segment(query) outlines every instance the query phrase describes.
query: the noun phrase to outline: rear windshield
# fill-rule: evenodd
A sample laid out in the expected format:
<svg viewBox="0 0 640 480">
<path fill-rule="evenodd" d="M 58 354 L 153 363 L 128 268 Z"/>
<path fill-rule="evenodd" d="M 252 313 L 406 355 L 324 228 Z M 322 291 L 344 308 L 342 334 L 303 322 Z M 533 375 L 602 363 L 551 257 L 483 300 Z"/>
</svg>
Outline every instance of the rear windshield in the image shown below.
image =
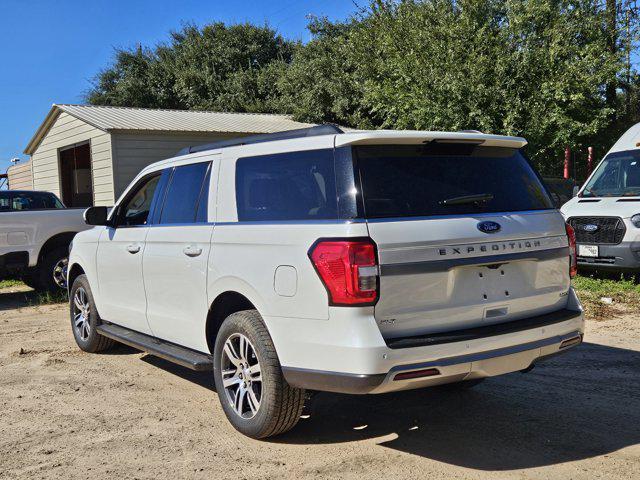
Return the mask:
<svg viewBox="0 0 640 480">
<path fill-rule="evenodd" d="M 584 188 L 581 195 L 585 197 L 628 196 L 640 196 L 640 151 L 636 150 L 619 152 L 608 155 L 598 167 L 594 174 Z"/>
<path fill-rule="evenodd" d="M 378 218 L 469 214 L 551 209 L 554 205 L 538 177 L 519 150 L 501 147 L 486 147 L 463 144 L 428 144 L 424 145 L 375 145 L 354 147 L 354 155 L 359 169 L 366 218 Z"/>
</svg>

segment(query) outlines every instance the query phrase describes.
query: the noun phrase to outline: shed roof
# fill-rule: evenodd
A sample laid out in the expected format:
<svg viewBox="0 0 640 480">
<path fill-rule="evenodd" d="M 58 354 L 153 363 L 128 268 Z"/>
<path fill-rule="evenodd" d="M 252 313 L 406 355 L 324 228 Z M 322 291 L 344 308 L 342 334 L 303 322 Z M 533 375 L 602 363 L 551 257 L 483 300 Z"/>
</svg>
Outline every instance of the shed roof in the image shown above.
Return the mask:
<svg viewBox="0 0 640 480">
<path fill-rule="evenodd" d="M 186 132 L 256 133 L 270 133 L 308 127 L 314 125 L 294 121 L 288 115 L 249 113 L 236 113 L 184 110 L 170 110 L 138 108 L 61 104 L 54 104 L 47 116 L 26 147 L 24 153 L 32 154 L 60 114 L 65 112 L 103 131 L 123 130 L 127 131 Z"/>
</svg>

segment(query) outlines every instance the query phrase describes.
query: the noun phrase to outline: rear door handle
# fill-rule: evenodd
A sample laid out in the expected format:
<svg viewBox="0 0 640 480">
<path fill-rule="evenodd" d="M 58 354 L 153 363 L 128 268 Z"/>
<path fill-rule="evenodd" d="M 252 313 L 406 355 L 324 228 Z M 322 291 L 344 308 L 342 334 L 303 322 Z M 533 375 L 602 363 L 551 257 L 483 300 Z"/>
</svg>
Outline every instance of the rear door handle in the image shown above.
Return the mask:
<svg viewBox="0 0 640 480">
<path fill-rule="evenodd" d="M 202 252 L 202 248 L 201 248 L 194 246 L 188 246 L 183 249 L 184 254 L 190 257 L 195 257 L 199 256 Z"/>
<path fill-rule="evenodd" d="M 129 253 L 133 254 L 137 253 L 141 250 L 141 246 L 138 244 L 131 244 L 126 247 L 126 248 Z"/>
</svg>

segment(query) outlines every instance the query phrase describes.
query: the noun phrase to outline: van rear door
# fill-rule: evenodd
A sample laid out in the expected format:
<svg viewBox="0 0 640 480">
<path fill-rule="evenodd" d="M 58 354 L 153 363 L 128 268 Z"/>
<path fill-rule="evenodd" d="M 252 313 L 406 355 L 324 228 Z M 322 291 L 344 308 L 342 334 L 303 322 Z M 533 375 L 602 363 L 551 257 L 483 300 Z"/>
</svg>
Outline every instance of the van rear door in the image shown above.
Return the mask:
<svg viewBox="0 0 640 480">
<path fill-rule="evenodd" d="M 551 312 L 565 307 L 570 283 L 568 242 L 563 218 L 553 205 L 539 178 L 518 149 L 496 146 L 483 146 L 480 142 L 458 143 L 431 142 L 417 145 L 360 145 L 351 147 L 354 163 L 361 185 L 363 211 L 371 237 L 377 245 L 380 265 L 380 297 L 375 307 L 375 315 L 384 337 L 394 338 L 457 330 L 510 321 Z"/>
</svg>

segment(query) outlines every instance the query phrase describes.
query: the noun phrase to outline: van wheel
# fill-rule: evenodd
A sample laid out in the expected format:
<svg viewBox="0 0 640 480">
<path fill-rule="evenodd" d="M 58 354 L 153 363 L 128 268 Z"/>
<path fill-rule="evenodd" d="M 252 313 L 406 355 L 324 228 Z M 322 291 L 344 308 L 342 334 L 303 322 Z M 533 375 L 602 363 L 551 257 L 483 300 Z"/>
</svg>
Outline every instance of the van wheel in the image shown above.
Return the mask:
<svg viewBox="0 0 640 480">
<path fill-rule="evenodd" d="M 59 247 L 45 254 L 39 263 L 34 274 L 33 281 L 34 289 L 39 290 L 48 291 L 54 293 L 67 288 L 68 247 Z"/>
<path fill-rule="evenodd" d="M 214 349 L 214 374 L 216 389 L 223 409 L 229 421 L 240 432 L 252 438 L 264 438 L 284 433 L 296 425 L 301 415 L 305 399 L 305 391 L 290 386 L 284 378 L 274 345 L 259 313 L 254 309 L 234 313 L 225 319 L 218 333 Z"/>
<path fill-rule="evenodd" d="M 101 335 L 97 332 L 97 326 L 101 323 L 86 275 L 79 275 L 75 280 L 71 288 L 69 297 L 70 307 L 70 315 L 73 334 L 78 347 L 85 352 L 94 353 L 104 351 L 112 347 L 115 342 L 108 338 Z"/>
</svg>

